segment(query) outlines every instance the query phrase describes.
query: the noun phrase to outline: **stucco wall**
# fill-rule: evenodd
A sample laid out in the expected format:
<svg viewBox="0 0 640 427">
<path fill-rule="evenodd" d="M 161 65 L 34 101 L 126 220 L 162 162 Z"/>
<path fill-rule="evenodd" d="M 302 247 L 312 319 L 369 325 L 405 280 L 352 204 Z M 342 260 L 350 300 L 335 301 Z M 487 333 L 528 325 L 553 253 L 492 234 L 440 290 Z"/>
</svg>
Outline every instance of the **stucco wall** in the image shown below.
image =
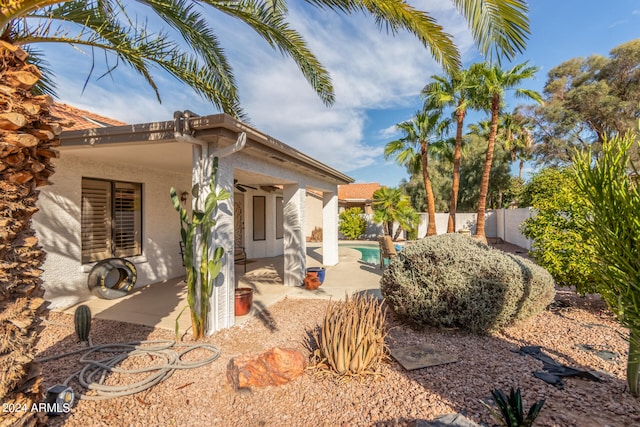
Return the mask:
<svg viewBox="0 0 640 427">
<path fill-rule="evenodd" d="M 521 231 L 521 227 L 525 220 L 534 216 L 535 216 L 535 211 L 531 208 L 519 208 L 517 209 L 501 209 L 496 211 L 498 218 L 498 225 L 497 236 L 501 238 L 505 241 L 527 249 L 531 249 L 532 241 L 524 236 Z"/>
<path fill-rule="evenodd" d="M 159 170 L 145 169 L 82 159 L 62 151 L 61 158 L 55 161 L 56 173 L 52 179 L 54 185 L 42 188 L 39 200 L 40 209 L 34 217 L 34 227 L 47 255 L 43 276 L 46 291 L 45 298 L 51 301 L 53 307 L 68 306 L 88 298 L 90 294 L 87 288 L 87 277 L 91 265 L 81 265 L 80 219 L 81 209 L 81 178 L 86 177 L 143 183 L 143 255 L 131 259 L 136 265 L 138 276 L 136 283 L 137 287 L 183 275 L 184 271 L 179 253 L 179 222 L 178 215 L 171 205 L 169 197 L 169 188 L 174 185 L 179 192 L 191 189 L 191 172 L 182 174 Z"/>
<path fill-rule="evenodd" d="M 306 221 L 305 229 L 306 227 L 305 235 L 308 239 L 312 236 L 312 232 L 316 227 L 323 228 L 323 201 L 321 196 L 307 192 L 306 201 Z"/>
</svg>

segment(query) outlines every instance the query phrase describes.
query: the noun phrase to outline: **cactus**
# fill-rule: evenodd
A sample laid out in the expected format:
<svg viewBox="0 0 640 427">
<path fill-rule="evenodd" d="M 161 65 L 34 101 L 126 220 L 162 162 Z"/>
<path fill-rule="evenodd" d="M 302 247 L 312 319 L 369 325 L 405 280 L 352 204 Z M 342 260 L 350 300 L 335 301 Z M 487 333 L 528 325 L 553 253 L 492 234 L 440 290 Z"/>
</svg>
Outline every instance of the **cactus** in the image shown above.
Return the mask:
<svg viewBox="0 0 640 427">
<path fill-rule="evenodd" d="M 74 321 L 76 334 L 80 342 L 84 342 L 88 341 L 91 324 L 91 312 L 88 306 L 82 305 L 76 308 L 74 316 Z"/>
<path fill-rule="evenodd" d="M 189 220 L 187 210 L 181 205 L 179 196 L 175 188 L 171 188 L 170 193 L 172 204 L 180 216 L 181 238 L 184 245 L 183 259 L 186 271 L 186 278 L 188 294 L 187 299 L 191 314 L 193 335 L 195 340 L 203 338 L 209 309 L 209 299 L 212 295 L 214 279 L 218 276 L 221 270 L 224 251 L 223 247 L 209 248 L 209 241 L 216 224 L 214 215 L 218 202 L 230 198 L 231 194 L 223 189 L 217 192 L 215 190 L 218 165 L 218 158 L 214 156 L 209 186 L 210 191 L 204 198 L 204 204 L 200 199 L 203 195 L 197 183 L 192 189 L 192 195 L 196 200 L 192 213 L 191 221 Z M 179 332 L 178 321 L 180 316 L 177 317 L 175 327 L 177 336 Z"/>
</svg>

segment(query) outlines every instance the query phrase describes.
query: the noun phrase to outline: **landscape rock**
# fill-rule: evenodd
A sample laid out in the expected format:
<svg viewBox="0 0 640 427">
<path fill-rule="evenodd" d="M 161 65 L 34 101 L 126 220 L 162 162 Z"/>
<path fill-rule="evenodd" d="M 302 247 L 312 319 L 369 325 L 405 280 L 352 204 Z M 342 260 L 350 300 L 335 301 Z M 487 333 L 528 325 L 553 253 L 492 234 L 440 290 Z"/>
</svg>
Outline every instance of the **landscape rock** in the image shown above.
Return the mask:
<svg viewBox="0 0 640 427">
<path fill-rule="evenodd" d="M 301 353 L 294 349 L 275 347 L 267 351 L 258 355 L 245 355 L 236 357 L 231 359 L 227 367 L 227 378 L 236 390 L 253 387 L 278 386 L 289 382 L 302 374 L 305 367 L 305 359 Z"/>
</svg>

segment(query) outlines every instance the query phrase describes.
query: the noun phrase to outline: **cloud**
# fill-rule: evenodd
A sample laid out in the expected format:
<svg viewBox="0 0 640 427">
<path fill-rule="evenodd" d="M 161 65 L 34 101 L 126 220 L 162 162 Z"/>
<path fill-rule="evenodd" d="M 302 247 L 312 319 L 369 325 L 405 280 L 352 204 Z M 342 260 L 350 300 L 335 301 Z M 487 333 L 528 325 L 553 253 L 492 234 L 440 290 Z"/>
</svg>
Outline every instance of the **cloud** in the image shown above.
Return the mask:
<svg viewBox="0 0 640 427">
<path fill-rule="evenodd" d="M 233 64 L 241 63 L 236 72 L 242 95 L 242 101 L 253 123 L 262 130 L 290 145 L 315 156 L 321 161 L 347 172 L 381 161 L 382 148 L 363 138 L 365 126 L 377 126 L 366 121 L 367 111 L 371 109 L 381 110 L 414 107 L 417 95 L 431 75 L 442 73 L 441 68 L 414 36 L 402 32 L 393 37 L 378 29 L 370 17 L 358 15 L 346 17 L 331 12 L 325 13 L 291 6 L 290 20 L 307 41 L 310 48 L 331 74 L 337 101 L 330 109 L 324 106 L 304 79 L 293 61 L 270 51 L 258 40 L 244 39 L 232 46 L 231 56 L 242 56 Z M 472 44 L 464 19 L 456 14 L 449 1 L 436 2 L 436 17 L 450 32 L 460 37 L 462 50 L 467 51 Z M 421 2 L 422 6 L 434 10 L 432 2 Z"/>
<path fill-rule="evenodd" d="M 233 66 L 240 91 L 241 101 L 254 127 L 346 173 L 382 161 L 382 147 L 364 137 L 366 127 L 368 136 L 389 132 L 387 122 L 379 124 L 369 121 L 368 110 L 394 110 L 400 108 L 415 108 L 416 97 L 431 74 L 442 74 L 441 68 L 413 35 L 401 32 L 393 36 L 379 30 L 372 17 L 356 14 L 348 17 L 295 3 L 290 6 L 290 22 L 304 37 L 311 49 L 331 74 L 337 101 L 331 108 L 324 106 L 291 59 L 271 50 L 265 42 L 242 23 L 217 12 L 207 12 L 216 23 L 216 30 Z M 188 109 L 200 114 L 212 114 L 214 109 L 190 90 L 162 72 L 157 79 L 164 104 L 158 104 L 155 95 L 142 78 L 126 67 L 119 67 L 111 78 L 91 82 L 81 97 L 82 82 L 75 64 L 87 60 L 86 56 L 75 61 L 66 56 L 58 57 L 56 67 L 63 71 L 58 74 L 71 77 L 59 80 L 61 101 L 130 123 L 171 119 L 173 111 Z M 410 2 L 417 8 L 429 11 L 454 38 L 464 56 L 472 52 L 473 43 L 465 21 L 454 9 L 449 0 L 421 1 Z"/>
<path fill-rule="evenodd" d="M 385 139 L 389 139 L 399 134 L 399 132 L 395 124 L 386 128 L 380 129 L 378 132 L 378 134 L 381 138 Z"/>
</svg>

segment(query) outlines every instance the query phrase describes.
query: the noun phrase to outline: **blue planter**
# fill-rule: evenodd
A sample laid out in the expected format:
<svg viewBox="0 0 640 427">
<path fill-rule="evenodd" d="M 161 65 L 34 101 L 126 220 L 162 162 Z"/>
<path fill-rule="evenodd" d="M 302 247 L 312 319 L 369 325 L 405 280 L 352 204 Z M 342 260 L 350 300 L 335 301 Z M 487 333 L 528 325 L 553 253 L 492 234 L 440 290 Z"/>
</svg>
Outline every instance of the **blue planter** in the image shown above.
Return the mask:
<svg viewBox="0 0 640 427">
<path fill-rule="evenodd" d="M 322 283 L 324 282 L 325 276 L 325 268 L 323 267 L 310 267 L 306 269 L 307 273 L 310 272 L 316 272 L 317 274 L 318 280 Z"/>
</svg>

